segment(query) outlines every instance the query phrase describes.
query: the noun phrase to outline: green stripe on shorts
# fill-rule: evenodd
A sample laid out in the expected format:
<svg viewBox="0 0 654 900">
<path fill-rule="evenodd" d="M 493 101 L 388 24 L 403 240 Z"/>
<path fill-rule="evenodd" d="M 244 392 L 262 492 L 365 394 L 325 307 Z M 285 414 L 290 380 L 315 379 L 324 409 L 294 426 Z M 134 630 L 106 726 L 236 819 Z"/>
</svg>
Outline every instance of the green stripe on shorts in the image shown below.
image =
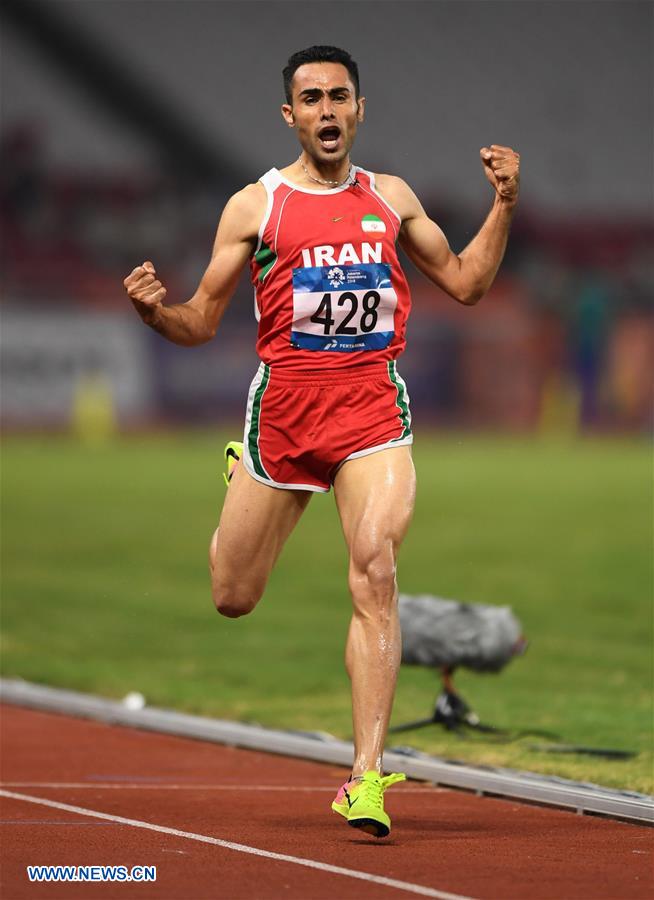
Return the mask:
<svg viewBox="0 0 654 900">
<path fill-rule="evenodd" d="M 399 418 L 403 427 L 403 430 L 400 436 L 393 440 L 403 440 L 411 435 L 411 417 L 409 407 L 409 398 L 405 382 L 397 372 L 395 361 L 393 360 L 388 362 L 388 370 L 389 378 L 396 388 L 397 392 L 396 403 L 400 410 Z"/>
<path fill-rule="evenodd" d="M 248 434 L 248 447 L 255 472 L 259 476 L 268 480 L 269 477 L 262 464 L 258 445 L 261 403 L 270 378 L 270 368 L 264 364 L 261 382 L 255 393 L 252 410 L 250 426 Z"/>
</svg>

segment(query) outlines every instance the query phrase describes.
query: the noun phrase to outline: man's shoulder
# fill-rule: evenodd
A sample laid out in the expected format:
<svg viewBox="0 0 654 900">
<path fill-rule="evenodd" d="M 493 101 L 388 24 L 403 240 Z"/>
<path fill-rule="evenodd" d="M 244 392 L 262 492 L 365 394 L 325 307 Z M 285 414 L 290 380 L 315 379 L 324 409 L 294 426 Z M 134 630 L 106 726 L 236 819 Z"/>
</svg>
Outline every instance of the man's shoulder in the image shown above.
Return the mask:
<svg viewBox="0 0 654 900">
<path fill-rule="evenodd" d="M 233 206 L 243 210 L 254 209 L 266 204 L 267 200 L 266 191 L 264 186 L 261 181 L 259 181 L 248 184 L 231 196 L 229 203 Z"/>
<path fill-rule="evenodd" d="M 391 191 L 399 191 L 408 189 L 407 183 L 400 177 L 395 175 L 384 173 L 375 173 L 375 183 L 378 189 L 385 189 Z"/>
<path fill-rule="evenodd" d="M 265 188 L 259 181 L 245 186 L 230 197 L 223 211 L 222 220 L 223 227 L 229 228 L 236 234 L 244 236 L 249 239 L 256 236 L 266 209 L 267 200 Z"/>
<path fill-rule="evenodd" d="M 402 221 L 412 213 L 414 203 L 416 199 L 415 195 L 405 180 L 398 176 L 389 174 L 375 174 L 375 185 L 377 190 L 384 200 L 386 200 L 393 209 L 396 210 Z"/>
</svg>

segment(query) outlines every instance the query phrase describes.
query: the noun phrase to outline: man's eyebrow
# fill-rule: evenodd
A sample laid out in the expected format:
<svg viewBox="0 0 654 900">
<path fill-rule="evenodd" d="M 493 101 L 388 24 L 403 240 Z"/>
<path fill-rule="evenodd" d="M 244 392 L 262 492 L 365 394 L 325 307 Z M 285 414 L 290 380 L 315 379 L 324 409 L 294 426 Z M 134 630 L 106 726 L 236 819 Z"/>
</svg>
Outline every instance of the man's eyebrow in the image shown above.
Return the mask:
<svg viewBox="0 0 654 900">
<path fill-rule="evenodd" d="M 320 95 L 324 93 L 322 88 L 315 87 L 311 88 L 307 88 L 301 91 L 299 97 Z M 331 88 L 327 93 L 331 95 L 339 93 L 351 93 L 350 89 L 346 86 Z"/>
</svg>

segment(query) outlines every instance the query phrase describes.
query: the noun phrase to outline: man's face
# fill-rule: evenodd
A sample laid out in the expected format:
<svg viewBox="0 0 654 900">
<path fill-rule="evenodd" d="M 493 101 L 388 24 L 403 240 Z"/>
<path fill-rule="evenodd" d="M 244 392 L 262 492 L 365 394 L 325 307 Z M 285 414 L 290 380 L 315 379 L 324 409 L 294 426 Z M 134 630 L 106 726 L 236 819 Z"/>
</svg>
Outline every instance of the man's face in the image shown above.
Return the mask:
<svg viewBox="0 0 654 900">
<path fill-rule="evenodd" d="M 282 115 L 289 126 L 296 128 L 299 141 L 306 152 L 319 162 L 338 163 L 346 157 L 353 145 L 358 123 L 363 121 L 365 98 L 355 98 L 355 89 L 346 67 L 339 63 L 321 62 L 302 65 L 295 72 L 292 83 L 292 104 L 283 104 Z"/>
</svg>

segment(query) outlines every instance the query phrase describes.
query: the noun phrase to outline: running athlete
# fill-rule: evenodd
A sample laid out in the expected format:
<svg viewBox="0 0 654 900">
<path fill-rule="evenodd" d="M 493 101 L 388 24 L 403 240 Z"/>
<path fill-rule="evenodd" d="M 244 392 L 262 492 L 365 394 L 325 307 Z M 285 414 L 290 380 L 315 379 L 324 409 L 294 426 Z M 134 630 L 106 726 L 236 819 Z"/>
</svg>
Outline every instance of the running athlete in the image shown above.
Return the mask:
<svg viewBox="0 0 654 900">
<path fill-rule="evenodd" d="M 256 608 L 278 555 L 314 493 L 333 490 L 349 554 L 349 585 L 354 610 L 346 643 L 346 667 L 351 681 L 354 739 L 353 772 L 331 805 L 351 825 L 380 838 L 391 832 L 383 801 L 384 790 L 404 775 L 382 775 L 382 757 L 401 653 L 397 605 L 396 563 L 414 508 L 415 484 L 408 394 L 395 362 L 403 350 L 411 296 L 397 257 L 398 242 L 421 272 L 458 302 L 473 306 L 490 287 L 503 257 L 519 187 L 519 154 L 505 146 L 491 145 L 480 150 L 482 168 L 494 191 L 492 207 L 478 234 L 460 254 L 453 254 L 440 228 L 430 220 L 414 193 L 400 177 L 372 173 L 351 163 L 350 153 L 366 104 L 359 90 L 358 67 L 347 52 L 334 47 L 316 46 L 292 55 L 283 73 L 286 99 L 280 110 L 286 125 L 295 131 L 302 149 L 299 159 L 282 169 L 274 168 L 230 198 L 219 223 L 211 261 L 192 299 L 178 305 L 164 305 L 166 291 L 149 260 L 133 270 L 123 284 L 144 323 L 178 345 L 193 346 L 213 339 L 244 265 L 250 264 L 258 326 L 257 350 L 262 362 L 249 391 L 241 464 L 235 465 L 242 445 L 228 444 L 230 484 L 209 553 L 213 599 L 220 614 L 239 617 Z"/>
</svg>

